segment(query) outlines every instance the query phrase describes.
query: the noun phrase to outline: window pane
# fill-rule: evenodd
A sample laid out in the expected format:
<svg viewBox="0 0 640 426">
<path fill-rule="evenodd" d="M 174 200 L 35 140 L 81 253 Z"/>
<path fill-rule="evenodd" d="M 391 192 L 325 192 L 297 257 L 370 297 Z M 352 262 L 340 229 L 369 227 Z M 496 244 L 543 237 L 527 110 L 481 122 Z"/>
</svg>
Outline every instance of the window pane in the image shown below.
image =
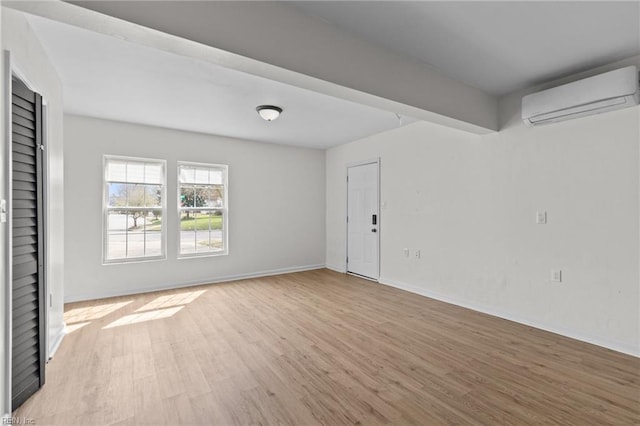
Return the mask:
<svg viewBox="0 0 640 426">
<path fill-rule="evenodd" d="M 113 207 L 122 207 L 126 206 L 127 201 L 126 196 L 127 198 L 126 184 L 114 183 L 108 183 L 108 191 L 109 195 L 108 206 Z"/>
<path fill-rule="evenodd" d="M 151 213 L 147 218 L 145 238 L 145 256 L 158 256 L 162 255 L 162 220 L 161 211 L 159 210 Z"/>
<path fill-rule="evenodd" d="M 161 164 L 145 163 L 145 174 L 144 183 L 151 184 L 163 184 L 163 168 Z"/>
<path fill-rule="evenodd" d="M 196 207 L 206 207 L 210 208 L 221 207 L 223 206 L 222 194 L 223 194 L 222 188 L 214 186 L 208 186 L 196 188 Z"/>
<path fill-rule="evenodd" d="M 181 221 L 180 228 L 181 226 L 181 231 L 194 231 L 194 224 L 197 217 L 195 212 L 191 211 L 184 211 L 181 215 Z"/>
<path fill-rule="evenodd" d="M 224 183 L 223 180 L 223 171 L 221 170 L 212 169 L 211 171 L 210 169 L 210 183 L 213 184 L 217 185 L 221 185 Z"/>
<path fill-rule="evenodd" d="M 206 215 L 200 215 L 199 219 L 197 235 L 196 236 L 196 253 L 209 253 L 209 238 L 211 222 L 211 216 L 204 214 Z"/>
<path fill-rule="evenodd" d="M 196 253 L 200 254 L 205 253 L 210 253 L 213 251 L 210 246 L 209 243 L 209 237 L 208 232 L 202 232 L 199 234 L 197 243 L 196 248 Z"/>
<path fill-rule="evenodd" d="M 153 215 L 150 211 L 142 210 L 140 211 L 132 210 L 129 211 L 130 219 L 130 223 L 133 222 L 133 225 L 129 229 L 130 232 L 144 232 L 148 223 L 150 223 L 153 219 Z"/>
<path fill-rule="evenodd" d="M 186 187 L 180 186 L 180 198 L 179 202 L 181 207 L 195 207 L 195 187 Z"/>
<path fill-rule="evenodd" d="M 127 241 L 128 219 L 126 212 L 114 211 L 110 211 L 107 217 L 107 245 L 106 249 L 108 259 L 119 259 L 126 258 L 127 254 Z"/>
<path fill-rule="evenodd" d="M 109 232 L 107 236 L 107 259 L 119 259 L 126 258 L 126 233 Z"/>
<path fill-rule="evenodd" d="M 127 175 L 126 182 L 133 182 L 144 183 L 144 174 L 145 164 L 138 162 L 127 162 Z"/>
<path fill-rule="evenodd" d="M 131 207 L 145 207 L 145 194 L 146 196 L 145 186 L 140 184 L 127 184 L 126 187 L 126 206 Z"/>
<path fill-rule="evenodd" d="M 212 227 L 210 245 L 213 251 L 221 251 L 225 249 L 224 244 L 223 216 L 222 211 L 217 211 L 219 212 L 214 213 L 213 220 L 215 226 Z"/>
<path fill-rule="evenodd" d="M 195 182 L 193 183 L 200 184 L 209 184 L 209 170 L 205 168 L 196 168 L 195 171 Z"/>
<path fill-rule="evenodd" d="M 195 190 L 195 207 L 207 207 L 208 195 L 209 195 L 208 191 L 208 187 L 196 187 Z"/>
<path fill-rule="evenodd" d="M 223 248 L 223 232 L 222 227 L 223 219 L 222 212 L 211 212 L 209 213 L 200 215 L 198 219 L 198 224 L 196 252 L 199 253 L 210 253 L 222 250 Z"/>
<path fill-rule="evenodd" d="M 113 211 L 109 211 L 107 218 L 107 229 L 109 232 L 120 233 L 125 233 L 129 227 L 127 221 L 127 213 L 124 211 L 111 210 Z"/>
<path fill-rule="evenodd" d="M 196 234 L 196 253 L 205 253 L 210 252 L 209 244 L 210 238 L 210 231 L 211 221 L 210 215 L 206 214 L 201 214 L 198 218 L 198 222 Z"/>
<path fill-rule="evenodd" d="M 223 250 L 223 218 L 222 211 L 214 211 L 205 213 L 185 212 L 181 212 L 180 250 L 180 254 L 209 253 Z"/>
<path fill-rule="evenodd" d="M 180 183 L 191 184 L 195 183 L 195 168 L 186 166 L 179 166 L 179 179 Z"/>
<path fill-rule="evenodd" d="M 222 207 L 225 205 L 224 194 L 224 186 L 222 185 L 216 185 L 212 186 L 212 198 L 215 202 L 215 206 L 211 206 L 214 207 Z"/>
<path fill-rule="evenodd" d="M 186 212 L 182 211 L 180 215 L 180 253 L 185 254 L 191 254 L 195 253 L 196 241 L 195 239 L 196 235 L 194 229 L 194 223 L 195 221 L 193 212 Z"/>
<path fill-rule="evenodd" d="M 130 217 L 135 218 L 136 225 L 130 228 L 127 235 L 127 257 L 143 257 L 145 254 L 145 234 L 144 230 L 145 222 L 144 218 L 139 217 L 134 215 L 130 215 Z"/>
<path fill-rule="evenodd" d="M 109 159 L 106 164 L 106 180 L 113 181 L 126 182 L 126 161 L 124 161 Z"/>
<path fill-rule="evenodd" d="M 212 229 L 215 230 L 223 230 L 223 223 L 224 225 L 223 216 L 223 211 L 221 210 L 216 210 L 211 213 L 212 219 Z"/>
<path fill-rule="evenodd" d="M 224 221 L 223 212 L 220 210 L 213 212 L 211 216 L 212 228 L 211 226 L 210 240 L 209 245 L 213 251 L 219 251 L 224 249 L 223 244 L 223 227 Z"/>
<path fill-rule="evenodd" d="M 145 207 L 162 207 L 162 185 L 144 185 L 145 197 Z"/>
</svg>

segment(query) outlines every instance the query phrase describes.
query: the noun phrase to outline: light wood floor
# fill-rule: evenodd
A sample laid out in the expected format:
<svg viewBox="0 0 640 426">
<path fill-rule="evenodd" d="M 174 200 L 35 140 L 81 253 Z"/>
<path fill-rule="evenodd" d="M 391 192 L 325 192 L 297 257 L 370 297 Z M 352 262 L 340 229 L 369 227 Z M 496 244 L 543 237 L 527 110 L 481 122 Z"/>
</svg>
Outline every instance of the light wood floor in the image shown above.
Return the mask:
<svg viewBox="0 0 640 426">
<path fill-rule="evenodd" d="M 72 330 L 47 368 L 47 384 L 14 414 L 34 419 L 37 425 L 159 424 L 275 424 L 312 425 L 368 424 L 607 425 L 640 424 L 640 360 L 611 351 L 331 271 L 322 270 L 66 305 L 65 318 Z"/>
</svg>

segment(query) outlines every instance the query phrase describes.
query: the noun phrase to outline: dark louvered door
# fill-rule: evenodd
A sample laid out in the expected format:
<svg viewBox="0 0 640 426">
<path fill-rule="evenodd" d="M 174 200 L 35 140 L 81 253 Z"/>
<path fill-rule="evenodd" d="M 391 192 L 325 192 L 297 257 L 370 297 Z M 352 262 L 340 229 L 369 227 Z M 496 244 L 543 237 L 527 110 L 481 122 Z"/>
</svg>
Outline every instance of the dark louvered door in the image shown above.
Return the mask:
<svg viewBox="0 0 640 426">
<path fill-rule="evenodd" d="M 45 374 L 45 331 L 43 227 L 44 222 L 43 195 L 43 168 L 42 103 L 41 96 L 31 91 L 21 82 L 14 79 L 12 85 L 12 197 L 11 201 L 12 223 L 12 410 L 16 409 L 44 384 Z"/>
</svg>

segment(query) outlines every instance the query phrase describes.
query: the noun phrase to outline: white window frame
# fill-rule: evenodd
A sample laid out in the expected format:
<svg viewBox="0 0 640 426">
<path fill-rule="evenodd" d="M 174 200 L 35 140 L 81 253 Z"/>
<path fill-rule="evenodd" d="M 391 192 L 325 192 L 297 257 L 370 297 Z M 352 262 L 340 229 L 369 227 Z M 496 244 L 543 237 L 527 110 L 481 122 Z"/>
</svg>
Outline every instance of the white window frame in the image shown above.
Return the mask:
<svg viewBox="0 0 640 426">
<path fill-rule="evenodd" d="M 229 182 L 228 179 L 228 165 L 208 163 L 203 163 L 183 161 L 178 161 L 176 169 L 176 185 L 177 227 L 177 255 L 178 259 L 183 259 L 207 257 L 225 256 L 229 254 L 228 221 L 229 202 L 228 195 Z M 211 210 L 220 210 L 223 212 L 222 231 L 223 250 L 213 252 L 195 253 L 181 253 L 181 212 L 186 210 L 194 211 Z M 180 206 L 181 185 L 180 178 L 180 166 L 194 167 L 198 167 L 222 170 L 223 176 L 223 196 L 224 202 L 222 207 L 208 208 L 201 208 L 197 207 L 187 208 Z"/>
<path fill-rule="evenodd" d="M 102 234 L 103 238 L 102 259 L 104 265 L 141 262 L 164 260 L 167 258 L 166 230 L 167 218 L 167 208 L 166 198 L 167 192 L 166 188 L 167 182 L 167 167 L 166 160 L 160 159 L 133 157 L 127 156 L 107 155 L 103 155 L 103 163 L 102 167 L 103 179 L 103 230 Z M 109 211 L 115 209 L 109 207 L 109 183 L 114 181 L 107 180 L 107 164 L 109 160 L 131 161 L 160 164 L 162 167 L 162 200 L 161 204 L 162 216 L 161 239 L 161 255 L 155 256 L 142 256 L 111 259 L 107 259 L 108 251 L 108 215 Z M 159 209 L 156 207 L 145 207 L 141 209 L 152 211 Z M 117 210 L 126 210 L 126 208 L 118 207 Z M 136 207 L 136 211 L 142 208 Z"/>
</svg>

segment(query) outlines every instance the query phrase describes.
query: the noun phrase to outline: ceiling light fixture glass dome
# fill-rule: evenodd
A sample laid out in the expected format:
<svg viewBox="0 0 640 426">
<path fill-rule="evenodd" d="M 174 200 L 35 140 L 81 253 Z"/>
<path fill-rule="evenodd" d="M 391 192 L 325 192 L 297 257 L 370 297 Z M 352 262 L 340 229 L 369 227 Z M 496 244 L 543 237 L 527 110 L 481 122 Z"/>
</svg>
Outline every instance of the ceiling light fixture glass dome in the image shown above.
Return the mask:
<svg viewBox="0 0 640 426">
<path fill-rule="evenodd" d="M 264 120 L 268 121 L 272 121 L 278 118 L 281 113 L 282 113 L 283 109 L 277 106 L 269 105 L 263 105 L 256 107 L 258 113 Z"/>
</svg>

